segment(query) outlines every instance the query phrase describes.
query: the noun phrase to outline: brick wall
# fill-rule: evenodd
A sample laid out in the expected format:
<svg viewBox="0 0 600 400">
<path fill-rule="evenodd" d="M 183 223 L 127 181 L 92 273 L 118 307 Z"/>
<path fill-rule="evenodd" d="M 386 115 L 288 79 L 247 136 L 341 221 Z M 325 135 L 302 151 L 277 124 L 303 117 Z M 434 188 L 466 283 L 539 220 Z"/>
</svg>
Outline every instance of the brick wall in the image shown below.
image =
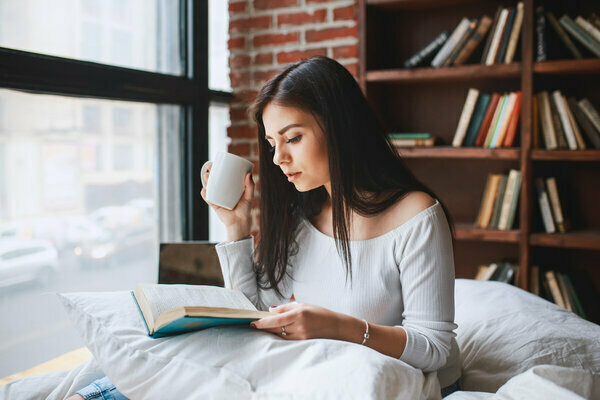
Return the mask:
<svg viewBox="0 0 600 400">
<path fill-rule="evenodd" d="M 339 60 L 356 78 L 358 65 L 357 0 L 229 0 L 229 12 L 230 16 L 228 45 L 230 52 L 229 58 L 231 86 L 234 94 L 230 109 L 231 125 L 228 129 L 228 135 L 232 140 L 228 150 L 255 162 L 254 180 L 257 184 L 252 214 L 253 218 L 253 234 L 257 234 L 259 222 L 258 201 L 260 186 L 258 179 L 258 152 L 256 127 L 247 117 L 246 110 L 251 101 L 255 98 L 262 85 L 287 64 L 315 55 L 323 55 Z"/>
</svg>

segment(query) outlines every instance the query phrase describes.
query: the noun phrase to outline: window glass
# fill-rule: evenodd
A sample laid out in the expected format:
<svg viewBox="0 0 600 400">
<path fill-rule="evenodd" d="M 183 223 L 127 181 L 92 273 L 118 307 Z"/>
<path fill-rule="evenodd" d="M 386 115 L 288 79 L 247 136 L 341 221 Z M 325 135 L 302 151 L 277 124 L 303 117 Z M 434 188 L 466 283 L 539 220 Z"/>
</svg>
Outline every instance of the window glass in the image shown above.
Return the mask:
<svg viewBox="0 0 600 400">
<path fill-rule="evenodd" d="M 214 90 L 231 91 L 229 72 L 229 60 L 228 39 L 229 23 L 228 2 L 220 0 L 209 0 L 209 55 L 209 87 Z"/>
<path fill-rule="evenodd" d="M 0 140 L 0 310 L 4 322 L 0 326 L 0 360 L 12 360 L 0 364 L 0 377 L 25 369 L 83 345 L 53 293 L 73 291 L 132 290 L 138 282 L 156 282 L 158 245 L 160 240 L 181 240 L 180 224 L 162 216 L 160 210 L 173 209 L 174 218 L 180 218 L 179 180 L 171 177 L 179 177 L 180 108 L 176 106 L 34 94 L 0 89 L 0 100 L 5 111 L 3 123 L 5 131 Z"/>
<path fill-rule="evenodd" d="M 138 69 L 177 75 L 182 75 L 182 63 L 180 57 L 180 35 L 179 0 L 51 0 L 0 0 L 0 46 L 26 51 Z"/>
</svg>

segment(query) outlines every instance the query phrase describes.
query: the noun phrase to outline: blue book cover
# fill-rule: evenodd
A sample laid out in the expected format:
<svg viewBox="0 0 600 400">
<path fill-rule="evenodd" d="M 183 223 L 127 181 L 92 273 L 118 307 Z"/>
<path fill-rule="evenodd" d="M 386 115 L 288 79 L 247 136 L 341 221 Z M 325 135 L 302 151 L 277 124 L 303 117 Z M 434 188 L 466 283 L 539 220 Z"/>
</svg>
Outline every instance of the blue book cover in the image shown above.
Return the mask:
<svg viewBox="0 0 600 400">
<path fill-rule="evenodd" d="M 478 99 L 470 122 L 467 130 L 464 143 L 465 147 L 474 147 L 477 135 L 480 128 L 491 99 L 491 94 L 481 94 Z"/>
<path fill-rule="evenodd" d="M 256 310 L 246 298 L 239 292 L 224 288 L 196 285 L 151 285 L 143 284 L 131 293 L 133 300 L 136 305 L 149 336 L 153 338 L 158 338 L 186 333 L 224 325 L 247 325 L 251 322 L 273 314 Z M 225 303 L 229 307 L 214 307 L 216 298 L 217 304 Z M 179 303 L 188 304 L 190 306 L 183 306 Z M 148 294 L 143 290 L 149 290 Z"/>
</svg>

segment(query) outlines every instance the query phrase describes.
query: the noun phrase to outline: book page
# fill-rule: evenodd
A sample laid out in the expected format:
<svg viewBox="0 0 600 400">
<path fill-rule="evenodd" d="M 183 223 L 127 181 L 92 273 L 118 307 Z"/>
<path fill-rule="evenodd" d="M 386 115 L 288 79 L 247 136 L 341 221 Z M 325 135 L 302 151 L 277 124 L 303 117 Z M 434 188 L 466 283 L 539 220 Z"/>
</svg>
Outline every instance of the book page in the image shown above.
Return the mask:
<svg viewBox="0 0 600 400">
<path fill-rule="evenodd" d="M 155 320 L 163 312 L 174 308 L 186 306 L 222 307 L 238 309 L 256 310 L 256 307 L 246 298 L 242 292 L 220 287 L 213 286 L 193 285 L 148 284 L 139 284 L 143 291 L 148 301 Z"/>
</svg>

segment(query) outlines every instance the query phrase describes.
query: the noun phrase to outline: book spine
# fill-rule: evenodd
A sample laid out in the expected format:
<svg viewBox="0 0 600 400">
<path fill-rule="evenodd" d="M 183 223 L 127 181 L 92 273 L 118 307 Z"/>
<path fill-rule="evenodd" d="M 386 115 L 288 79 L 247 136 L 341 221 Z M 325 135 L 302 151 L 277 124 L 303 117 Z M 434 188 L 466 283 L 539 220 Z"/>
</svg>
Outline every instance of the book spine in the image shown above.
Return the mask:
<svg viewBox="0 0 600 400">
<path fill-rule="evenodd" d="M 533 132 L 533 148 L 540 148 L 539 123 L 540 119 L 539 114 L 539 106 L 538 96 L 533 95 L 532 109 L 533 121 L 532 120 L 533 128 L 532 126 Z"/>
<path fill-rule="evenodd" d="M 464 142 L 464 146 L 472 147 L 475 143 L 477 133 L 480 128 L 483 121 L 484 116 L 490 103 L 491 95 L 487 94 L 481 94 L 479 97 L 466 133 Z"/>
<path fill-rule="evenodd" d="M 577 142 L 578 148 L 583 150 L 587 148 L 586 144 L 576 122 L 572 111 L 565 96 L 561 96 L 563 104 L 567 114 L 568 118 Z"/>
<path fill-rule="evenodd" d="M 434 141 L 433 137 L 428 139 L 390 139 L 391 143 L 396 147 L 430 147 L 434 146 Z"/>
<path fill-rule="evenodd" d="M 553 298 L 556 304 L 563 308 L 567 308 L 562 297 L 554 271 L 546 271 L 545 275 Z"/>
<path fill-rule="evenodd" d="M 484 146 L 482 147 L 488 148 L 490 147 L 490 143 L 497 128 L 499 120 L 507 101 L 508 95 L 502 95 L 501 99 L 499 100 L 497 108 L 491 123 L 485 139 Z"/>
<path fill-rule="evenodd" d="M 578 104 L 586 116 L 598 132 L 600 132 L 600 116 L 597 111 L 592 104 L 586 97 L 578 102 Z"/>
<path fill-rule="evenodd" d="M 545 24 L 545 19 L 543 6 L 538 6 L 535 11 L 536 15 L 536 52 L 536 62 L 546 61 L 547 57 L 546 49 Z"/>
<path fill-rule="evenodd" d="M 498 186 L 497 193 L 496 197 L 494 201 L 494 207 L 488 228 L 491 229 L 498 229 L 498 223 L 502 204 L 504 196 L 506 189 L 507 180 L 508 176 L 502 174 Z"/>
<path fill-rule="evenodd" d="M 560 120 L 561 125 L 567 141 L 569 149 L 574 150 L 578 148 L 576 139 L 572 128 L 566 111 L 564 105 L 560 91 L 556 90 L 552 94 L 554 103 L 556 106 L 557 113 Z"/>
<path fill-rule="evenodd" d="M 529 276 L 530 287 L 531 293 L 536 294 L 534 295 L 540 296 L 540 287 L 539 266 L 533 264 L 530 268 L 530 278 Z"/>
<path fill-rule="evenodd" d="M 557 227 L 559 232 L 565 233 L 565 229 L 564 220 L 559 197 L 556 183 L 556 179 L 554 177 L 550 177 L 545 180 L 548 195 L 550 203 L 552 210 L 552 214 Z"/>
<path fill-rule="evenodd" d="M 507 102 L 503 115 L 502 115 L 498 125 L 499 126 L 490 145 L 491 148 L 496 148 L 501 146 L 504 140 L 510 119 L 511 115 L 512 115 L 516 100 L 516 93 L 513 92 L 509 94 Z"/>
<path fill-rule="evenodd" d="M 564 149 L 568 148 L 568 146 L 566 138 L 559 115 L 556 102 L 553 96 L 549 94 L 549 102 L 550 106 L 552 123 L 553 125 L 557 140 L 557 147 L 560 149 Z"/>
<path fill-rule="evenodd" d="M 427 133 L 389 133 L 388 136 L 391 139 L 427 139 L 431 138 L 431 134 Z"/>
<path fill-rule="evenodd" d="M 538 100 L 540 120 L 546 149 L 551 150 L 556 149 L 557 147 L 556 137 L 552 121 L 548 92 L 544 91 L 538 94 Z"/>
<path fill-rule="evenodd" d="M 597 43 L 590 37 L 576 24 L 573 21 L 569 16 L 565 14 L 560 18 L 559 22 L 565 29 L 568 32 L 577 40 L 587 48 L 598 57 L 600 57 L 600 44 Z"/>
<path fill-rule="evenodd" d="M 555 273 L 561 294 L 563 299 L 565 303 L 565 308 L 570 311 L 573 312 L 574 310 L 569 297 L 568 290 L 563 279 L 563 274 L 558 272 Z"/>
<path fill-rule="evenodd" d="M 507 184 L 506 189 L 503 200 L 498 225 L 498 230 L 507 230 L 511 228 L 508 225 L 509 215 L 511 207 L 511 203 L 516 191 L 518 193 L 517 182 L 517 176 L 519 171 L 512 169 L 514 170 L 510 170 L 507 180 Z"/>
<path fill-rule="evenodd" d="M 546 233 L 554 233 L 556 230 L 553 219 L 547 192 L 546 191 L 543 179 L 544 178 L 538 177 L 535 181 L 536 188 L 538 193 L 538 201 Z"/>
<path fill-rule="evenodd" d="M 581 318 L 587 319 L 587 316 L 575 289 L 571 280 L 568 275 L 564 274 L 563 279 L 568 289 L 570 296 L 575 307 L 576 312 Z"/>
<path fill-rule="evenodd" d="M 508 230 L 513 228 L 514 222 L 517 206 L 520 194 L 521 172 L 516 170 L 516 174 L 515 181 L 516 179 L 515 188 L 512 198 L 510 200 L 510 204 L 508 217 L 506 225 L 503 228 Z"/>
<path fill-rule="evenodd" d="M 594 127 L 583 112 L 574 97 L 568 97 L 568 102 L 576 120 L 579 124 L 583 130 L 590 143 L 592 144 L 594 148 L 599 149 L 600 147 L 600 134 L 596 131 Z"/>
<path fill-rule="evenodd" d="M 493 23 L 489 32 L 488 37 L 485 44 L 482 55 L 481 64 L 485 64 L 485 62 L 487 58 L 493 37 L 497 27 L 499 19 L 499 17 L 503 9 L 502 6 L 498 6 L 495 14 L 493 19 Z"/>
<path fill-rule="evenodd" d="M 470 38 L 475 30 L 477 26 L 477 20 L 472 20 L 456 45 L 442 66 L 448 66 L 453 65 L 456 58 L 466 43 Z"/>
<path fill-rule="evenodd" d="M 505 147 L 512 147 L 514 143 L 516 137 L 518 124 L 520 116 L 522 96 L 520 91 L 516 91 L 516 97 L 515 104 L 506 135 L 503 145 Z"/>
<path fill-rule="evenodd" d="M 436 67 L 440 67 L 444 62 L 458 42 L 469 25 L 470 23 L 469 19 L 463 18 L 459 23 L 453 32 L 436 55 L 432 61 L 431 66 Z"/>
<path fill-rule="evenodd" d="M 501 181 L 502 175 L 498 174 L 492 174 L 490 183 L 489 190 L 485 195 L 485 203 L 483 209 L 483 211 L 480 228 L 489 228 L 491 219 L 493 212 L 495 199 L 496 199 L 499 186 Z"/>
<path fill-rule="evenodd" d="M 509 13 L 509 9 L 503 9 L 500 15 L 499 20 L 496 31 L 494 33 L 494 37 L 491 44 L 486 60 L 485 65 L 493 65 L 496 60 L 501 39 L 505 29 L 508 15 Z"/>
<path fill-rule="evenodd" d="M 417 66 L 423 62 L 423 61 L 431 56 L 441 48 L 448 38 L 448 32 L 444 31 L 439 35 L 431 42 L 424 48 L 407 60 L 404 64 L 405 68 L 413 68 Z"/>
<path fill-rule="evenodd" d="M 483 39 L 490 28 L 493 22 L 491 18 L 486 15 L 484 15 L 481 19 L 474 32 L 459 53 L 454 61 L 454 65 L 463 65 L 469 58 Z"/>
<path fill-rule="evenodd" d="M 504 61 L 506 65 L 507 64 L 511 63 L 513 60 L 519 38 L 521 30 L 523 19 L 524 9 L 524 5 L 522 1 L 517 4 L 515 20 L 513 26 L 510 36 L 506 52 L 506 56 Z"/>
<path fill-rule="evenodd" d="M 581 59 L 582 55 L 581 53 L 574 44 L 570 38 L 564 30 L 552 12 L 548 11 L 546 15 L 550 24 L 553 28 L 561 40 L 576 59 Z"/>
<path fill-rule="evenodd" d="M 492 199 L 492 189 L 495 184 L 494 181 L 496 178 L 496 174 L 488 174 L 481 201 L 478 216 L 476 221 L 476 225 L 481 228 L 486 228 L 490 220 L 487 217 L 488 208 L 489 204 Z"/>
<path fill-rule="evenodd" d="M 600 42 L 600 31 L 589 22 L 580 16 L 576 17 L 575 22 L 577 24 L 586 32 L 591 36 L 591 38 L 597 42 Z"/>
<path fill-rule="evenodd" d="M 475 146 L 479 147 L 483 145 L 485 140 L 485 136 L 488 130 L 496 110 L 499 101 L 501 96 L 497 93 L 493 93 L 491 98 L 483 120 L 475 141 Z"/>
<path fill-rule="evenodd" d="M 512 7 L 509 11 L 505 28 L 500 43 L 497 56 L 496 63 L 500 64 L 504 63 L 504 61 L 509 39 L 511 35 L 516 13 L 516 8 Z"/>
<path fill-rule="evenodd" d="M 470 87 L 463 108 L 452 143 L 453 147 L 460 147 L 464 139 L 469 122 L 473 113 L 476 101 L 479 94 L 479 90 Z"/>
</svg>

